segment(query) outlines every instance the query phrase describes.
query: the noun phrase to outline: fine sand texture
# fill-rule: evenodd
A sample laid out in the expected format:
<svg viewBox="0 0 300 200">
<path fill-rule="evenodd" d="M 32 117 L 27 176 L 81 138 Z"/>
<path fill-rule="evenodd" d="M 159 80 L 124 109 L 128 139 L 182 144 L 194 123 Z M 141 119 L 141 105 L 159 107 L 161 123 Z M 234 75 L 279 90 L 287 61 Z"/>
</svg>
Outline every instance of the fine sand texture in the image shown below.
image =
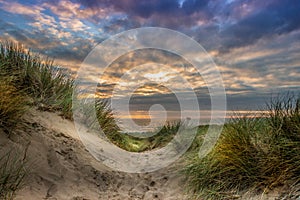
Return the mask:
<svg viewBox="0 0 300 200">
<path fill-rule="evenodd" d="M 187 200 L 188 196 L 184 190 L 186 183 L 183 176 L 177 171 L 181 169 L 180 161 L 168 167 L 151 173 L 127 173 L 114 171 L 95 159 L 86 149 L 80 140 L 72 121 L 64 119 L 60 116 L 54 113 L 48 112 L 43 112 L 33 109 L 26 113 L 23 119 L 9 137 L 4 131 L 0 129 L 0 145 L 1 149 L 12 149 L 21 154 L 27 161 L 28 175 L 21 190 L 18 191 L 14 199 L 19 200 L 141 200 Z M 232 199 L 253 200 L 277 200 L 286 198 L 281 198 L 283 191 L 288 193 L 290 189 L 282 188 L 278 188 L 268 192 L 264 191 L 263 194 L 254 194 L 249 191 L 242 195 L 233 196 Z"/>
<path fill-rule="evenodd" d="M 17 192 L 15 199 L 18 200 L 78 200 L 136 200 L 140 199 L 151 200 L 183 200 L 188 198 L 184 192 L 184 180 L 177 171 L 179 167 L 175 165 L 150 173 L 133 174 L 114 171 L 93 158 L 93 157 L 85 148 L 79 139 L 72 122 L 61 117 L 54 113 L 31 110 L 26 113 L 23 120 L 9 137 L 0 129 L 0 142 L 1 148 L 10 148 L 19 149 L 24 153 L 27 148 L 26 156 L 29 173 L 21 190 Z"/>
</svg>

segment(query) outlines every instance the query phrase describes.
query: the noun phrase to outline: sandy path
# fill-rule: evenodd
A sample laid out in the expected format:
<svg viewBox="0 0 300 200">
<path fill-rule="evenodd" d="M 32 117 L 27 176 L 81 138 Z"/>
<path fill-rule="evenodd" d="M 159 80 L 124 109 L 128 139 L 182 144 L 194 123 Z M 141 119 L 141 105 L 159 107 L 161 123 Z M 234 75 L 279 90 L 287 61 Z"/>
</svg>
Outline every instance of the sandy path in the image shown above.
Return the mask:
<svg viewBox="0 0 300 200">
<path fill-rule="evenodd" d="M 8 139 L 3 132 L 0 131 L 1 145 L 16 146 L 23 148 L 30 142 L 27 155 L 30 162 L 30 176 L 27 178 L 25 187 L 17 193 L 17 200 L 29 199 L 34 200 L 46 199 L 53 200 L 94 200 L 101 199 L 118 200 L 152 199 L 171 200 L 183 200 L 187 198 L 183 193 L 183 181 L 177 174 L 174 168 L 167 168 L 152 173 L 136 174 L 131 174 L 112 171 L 108 168 L 94 159 L 87 151 L 79 140 L 72 122 L 65 120 L 53 113 L 41 112 L 32 110 L 26 114 L 23 124 L 21 122 L 15 135 Z"/>
</svg>

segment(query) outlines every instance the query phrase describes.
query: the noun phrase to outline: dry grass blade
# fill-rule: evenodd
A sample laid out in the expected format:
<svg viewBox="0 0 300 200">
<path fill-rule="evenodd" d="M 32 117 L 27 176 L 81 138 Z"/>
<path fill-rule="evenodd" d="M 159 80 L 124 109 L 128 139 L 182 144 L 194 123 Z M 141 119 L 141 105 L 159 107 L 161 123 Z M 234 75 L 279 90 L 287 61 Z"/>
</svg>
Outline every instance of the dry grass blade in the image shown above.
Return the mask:
<svg viewBox="0 0 300 200">
<path fill-rule="evenodd" d="M 0 162 L 0 199 L 6 199 L 8 200 L 13 199 L 15 192 L 21 188 L 23 184 L 25 176 L 26 176 L 27 172 L 26 166 L 26 162 L 23 158 L 24 156 L 19 153 L 19 152 L 11 150 L 9 151 L 1 149 Z"/>
<path fill-rule="evenodd" d="M 300 98 L 294 95 L 288 94 L 271 100 L 267 107 L 270 109 L 268 118 L 260 117 L 255 118 L 241 117 L 233 120 L 227 124 L 217 144 L 210 154 L 201 160 L 195 155 L 189 159 L 184 171 L 189 182 L 189 189 L 193 193 L 195 198 L 214 199 L 226 199 L 231 198 L 234 193 L 238 194 L 245 190 L 260 191 L 271 190 L 277 187 L 288 185 L 295 182 L 299 183 L 300 171 L 300 128 L 299 130 L 300 118 L 299 106 Z M 300 198 L 298 193 L 296 198 Z M 296 196 L 291 194 L 289 195 L 294 197 Z"/>
</svg>

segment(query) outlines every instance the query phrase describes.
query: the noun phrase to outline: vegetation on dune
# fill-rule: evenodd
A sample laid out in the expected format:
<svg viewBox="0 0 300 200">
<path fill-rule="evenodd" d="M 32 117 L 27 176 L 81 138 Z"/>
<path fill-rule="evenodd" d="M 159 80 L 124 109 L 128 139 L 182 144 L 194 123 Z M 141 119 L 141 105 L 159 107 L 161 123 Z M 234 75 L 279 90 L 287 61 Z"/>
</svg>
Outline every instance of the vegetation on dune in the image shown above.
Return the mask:
<svg viewBox="0 0 300 200">
<path fill-rule="evenodd" d="M 266 191 L 277 187 L 289 185 L 300 192 L 300 98 L 290 94 L 272 100 L 267 106 L 269 110 L 269 117 L 250 118 L 246 116 L 234 119 L 225 125 L 222 133 L 215 147 L 205 158 L 199 159 L 197 154 L 208 126 L 201 126 L 187 156 L 187 162 L 183 171 L 186 175 L 189 185 L 189 189 L 195 199 L 229 199 L 236 198 L 242 191 Z M 10 42 L 0 42 L 0 128 L 9 133 L 28 108 L 35 106 L 42 110 L 60 112 L 63 117 L 72 119 L 72 93 L 75 86 L 72 78 L 65 74 L 50 61 L 32 53 L 21 46 Z M 163 147 L 171 141 L 181 126 L 182 122 L 169 122 L 157 130 L 155 135 L 147 138 L 138 138 L 125 133 L 121 133 L 108 103 L 97 99 L 94 105 L 87 105 L 89 109 L 95 109 L 98 123 L 110 141 L 127 151 L 140 152 Z M 0 198 L 11 199 L 16 190 L 20 187 L 26 173 L 25 162 L 21 157 L 8 152 L 0 156 Z M 295 199 L 300 197 L 291 191 L 286 198 Z M 86 109 L 85 115 L 89 116 L 89 110 Z"/>
<path fill-rule="evenodd" d="M 283 95 L 271 100 L 271 103 L 267 104 L 270 111 L 270 115 L 268 119 L 268 123 L 270 131 L 268 143 L 270 147 L 269 154 L 266 159 L 264 171 L 268 182 L 270 187 L 274 187 L 282 185 L 287 182 L 297 188 L 297 198 L 292 194 L 287 198 L 293 199 L 300 198 L 300 127 L 300 97 L 292 94 Z"/>
<path fill-rule="evenodd" d="M 272 136 L 274 137 L 273 141 L 278 141 L 277 139 L 281 140 L 283 138 L 295 141 L 300 141 L 300 97 L 298 97 L 293 94 L 288 94 L 286 95 L 282 95 L 277 98 L 273 98 L 269 104 L 267 104 L 267 106 L 271 112 L 269 118 L 268 122 L 273 132 Z"/>
<path fill-rule="evenodd" d="M 0 42 L 0 128 L 9 133 L 13 132 L 13 129 L 20 120 L 23 114 L 31 107 L 36 107 L 41 110 L 46 111 L 59 111 L 63 117 L 72 119 L 72 95 L 74 87 L 74 80 L 54 65 L 52 61 L 45 59 L 38 55 L 33 54 L 28 50 L 17 44 L 9 42 Z M 108 103 L 97 99 L 94 106 L 88 106 L 96 110 L 97 121 L 106 135 L 112 142 L 120 147 L 130 151 L 142 151 L 159 147 L 164 145 L 173 138 L 178 128 L 178 124 L 167 124 L 154 136 L 148 139 L 139 139 L 126 134 L 122 134 L 116 123 Z M 17 155 L 13 155 L 9 153 L 0 157 L 0 198 L 11 199 L 14 193 L 22 186 L 22 182 L 25 175 L 25 161 L 20 159 Z"/>
<path fill-rule="evenodd" d="M 121 134 L 122 139 L 122 143 L 118 144 L 118 146 L 128 151 L 137 152 L 141 152 L 158 148 L 161 148 L 168 144 L 173 138 L 176 134 L 182 124 L 182 122 L 178 121 L 167 121 L 166 124 L 158 128 L 152 132 L 146 133 L 143 134 L 148 134 L 152 136 L 144 138 L 135 137 L 129 134 L 123 133 L 125 134 Z"/>
<path fill-rule="evenodd" d="M 10 135 L 14 130 L 14 128 L 28 108 L 32 106 L 36 106 L 41 110 L 60 111 L 63 116 L 67 118 L 72 118 L 72 94 L 74 85 L 73 80 L 66 75 L 59 69 L 54 66 L 48 59 L 44 60 L 39 56 L 35 56 L 21 46 L 10 42 L 0 42 L 0 127 L 0 131 L 3 130 Z M 2 146 L 0 152 L 0 199 L 12 199 L 16 191 L 21 187 L 26 174 L 26 158 L 14 150 L 5 149 Z"/>
<path fill-rule="evenodd" d="M 195 152 L 188 160 L 184 171 L 187 176 L 189 185 L 189 189 L 193 194 L 193 198 L 198 199 L 230 199 L 245 191 L 261 192 L 271 190 L 277 187 L 292 185 L 299 188 L 300 180 L 300 141 L 299 139 L 300 135 L 299 122 L 300 118 L 299 107 L 299 98 L 289 95 L 272 100 L 268 106 L 270 110 L 268 118 L 248 118 L 246 116 L 235 119 L 225 125 L 224 130 L 217 144 L 209 155 L 200 160 Z M 288 198 L 297 198 L 291 194 Z"/>
<path fill-rule="evenodd" d="M 74 84 L 73 79 L 64 74 L 60 69 L 53 65 L 53 62 L 47 59 L 42 59 L 41 56 L 34 55 L 28 50 L 27 50 L 20 45 L 10 42 L 0 42 L 0 75 L 2 79 L 11 80 L 9 83 L 19 90 L 24 92 L 29 97 L 30 97 L 33 105 L 37 105 L 39 109 L 46 110 L 60 111 L 63 116 L 67 118 L 71 118 L 72 114 L 71 110 L 72 106 L 72 95 Z"/>
<path fill-rule="evenodd" d="M 113 143 L 117 145 L 122 145 L 120 144 L 124 143 L 124 140 L 120 134 L 120 129 L 117 125 L 111 109 L 107 101 L 96 100 L 95 103 L 95 107 L 94 106 L 93 109 L 95 108 L 98 122 L 102 130 L 105 134 Z"/>
<path fill-rule="evenodd" d="M 100 101 L 96 101 L 96 106 L 97 122 L 106 136 L 112 143 L 125 150 L 133 152 L 141 152 L 154 149 L 156 148 L 160 148 L 166 145 L 173 139 L 182 123 L 177 121 L 171 122 L 169 121 L 164 125 L 158 128 L 152 132 L 143 133 L 143 135 L 151 135 L 148 137 L 139 137 L 135 135 L 137 134 L 122 133 L 120 129 L 117 125 L 115 119 L 114 119 L 112 110 L 110 108 L 108 103 L 98 100 Z M 89 109 L 93 109 L 91 106 L 87 109 L 87 113 Z M 94 122 L 90 122 L 93 124 Z"/>
<path fill-rule="evenodd" d="M 48 59 L 43 59 L 40 55 L 35 55 L 21 45 L 10 42 L 0 42 L 0 74 L 1 88 L 0 113 L 1 117 L 0 122 L 0 126 L 4 128 L 8 127 L 18 121 L 24 112 L 26 107 L 37 106 L 39 110 L 50 111 L 60 111 L 62 116 L 72 119 L 72 93 L 75 86 L 73 79 L 65 74 Z M 126 150 L 139 152 L 164 146 L 173 138 L 181 124 L 176 122 L 169 122 L 160 128 L 154 136 L 147 138 L 137 138 L 127 134 L 122 134 L 114 119 L 112 111 L 107 102 L 100 100 L 96 100 L 94 105 L 87 104 L 86 114 L 89 118 L 89 109 L 96 109 L 97 121 L 105 134 L 113 143 Z M 96 122 L 87 122 L 91 124 Z"/>
<path fill-rule="evenodd" d="M 10 129 L 17 123 L 26 110 L 27 99 L 23 96 L 21 91 L 20 91 L 12 85 L 10 80 L 7 78 L 0 77 L 0 128 L 4 129 L 6 132 L 10 133 Z"/>
<path fill-rule="evenodd" d="M 7 151 L 6 149 L 1 149 L 0 160 L 0 199 L 6 199 L 8 200 L 13 199 L 15 192 L 23 185 L 25 176 L 26 176 L 27 172 L 26 166 L 27 164 L 23 155 L 22 155 L 18 152 L 14 150 Z"/>
</svg>

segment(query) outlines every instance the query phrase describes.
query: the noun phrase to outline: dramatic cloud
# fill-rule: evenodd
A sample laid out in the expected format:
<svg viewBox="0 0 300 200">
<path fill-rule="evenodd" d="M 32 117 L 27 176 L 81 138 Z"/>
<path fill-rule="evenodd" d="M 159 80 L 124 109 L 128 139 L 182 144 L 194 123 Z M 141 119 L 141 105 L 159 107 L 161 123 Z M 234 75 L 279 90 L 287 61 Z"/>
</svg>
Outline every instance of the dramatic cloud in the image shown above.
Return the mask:
<svg viewBox="0 0 300 200">
<path fill-rule="evenodd" d="M 272 3 L 266 7 L 242 19 L 236 23 L 230 26 L 221 32 L 222 41 L 222 49 L 226 49 L 236 47 L 245 46 L 253 43 L 262 38 L 275 37 L 281 34 L 285 34 L 300 28 L 300 22 L 299 24 L 300 14 L 300 1 L 287 0 L 287 1 L 276 1 Z"/>
<path fill-rule="evenodd" d="M 156 26 L 174 29 L 189 36 L 201 44 L 213 58 L 223 77 L 228 97 L 228 104 L 230 109 L 245 109 L 258 108 L 268 99 L 270 95 L 282 91 L 292 91 L 299 92 L 300 60 L 300 1 L 294 0 L 255 0 L 251 1 L 239 0 L 121 0 L 91 0 L 34 0 L 28 1 L 22 0 L 8 1 L 0 0 L 0 39 L 21 42 L 27 47 L 46 56 L 55 58 L 57 63 L 75 72 L 89 52 L 99 43 L 113 35 L 130 29 L 151 26 Z M 132 85 L 120 82 L 126 72 L 128 80 L 134 80 L 152 77 L 152 82 L 139 87 L 135 92 L 132 100 L 133 108 L 137 111 L 142 108 L 145 113 L 151 104 L 160 102 L 170 110 L 176 110 L 178 106 L 173 94 L 166 85 L 154 84 L 158 80 L 168 80 L 173 87 L 181 88 L 183 94 L 186 85 L 172 73 L 154 65 L 140 74 L 129 70 L 134 66 L 143 64 L 150 59 L 171 67 L 190 83 L 196 92 L 202 109 L 209 108 L 210 104 L 208 92 L 206 85 L 199 74 L 187 63 L 180 58 L 168 53 L 159 54 L 155 51 L 143 53 L 141 51 L 131 53 L 112 64 L 99 82 L 98 92 L 100 97 L 107 98 L 111 96 L 113 90 L 117 87 L 123 91 L 117 98 L 121 98 L 129 92 Z M 93 80 L 100 77 L 88 76 Z M 187 100 L 190 95 L 186 94 Z"/>
</svg>

